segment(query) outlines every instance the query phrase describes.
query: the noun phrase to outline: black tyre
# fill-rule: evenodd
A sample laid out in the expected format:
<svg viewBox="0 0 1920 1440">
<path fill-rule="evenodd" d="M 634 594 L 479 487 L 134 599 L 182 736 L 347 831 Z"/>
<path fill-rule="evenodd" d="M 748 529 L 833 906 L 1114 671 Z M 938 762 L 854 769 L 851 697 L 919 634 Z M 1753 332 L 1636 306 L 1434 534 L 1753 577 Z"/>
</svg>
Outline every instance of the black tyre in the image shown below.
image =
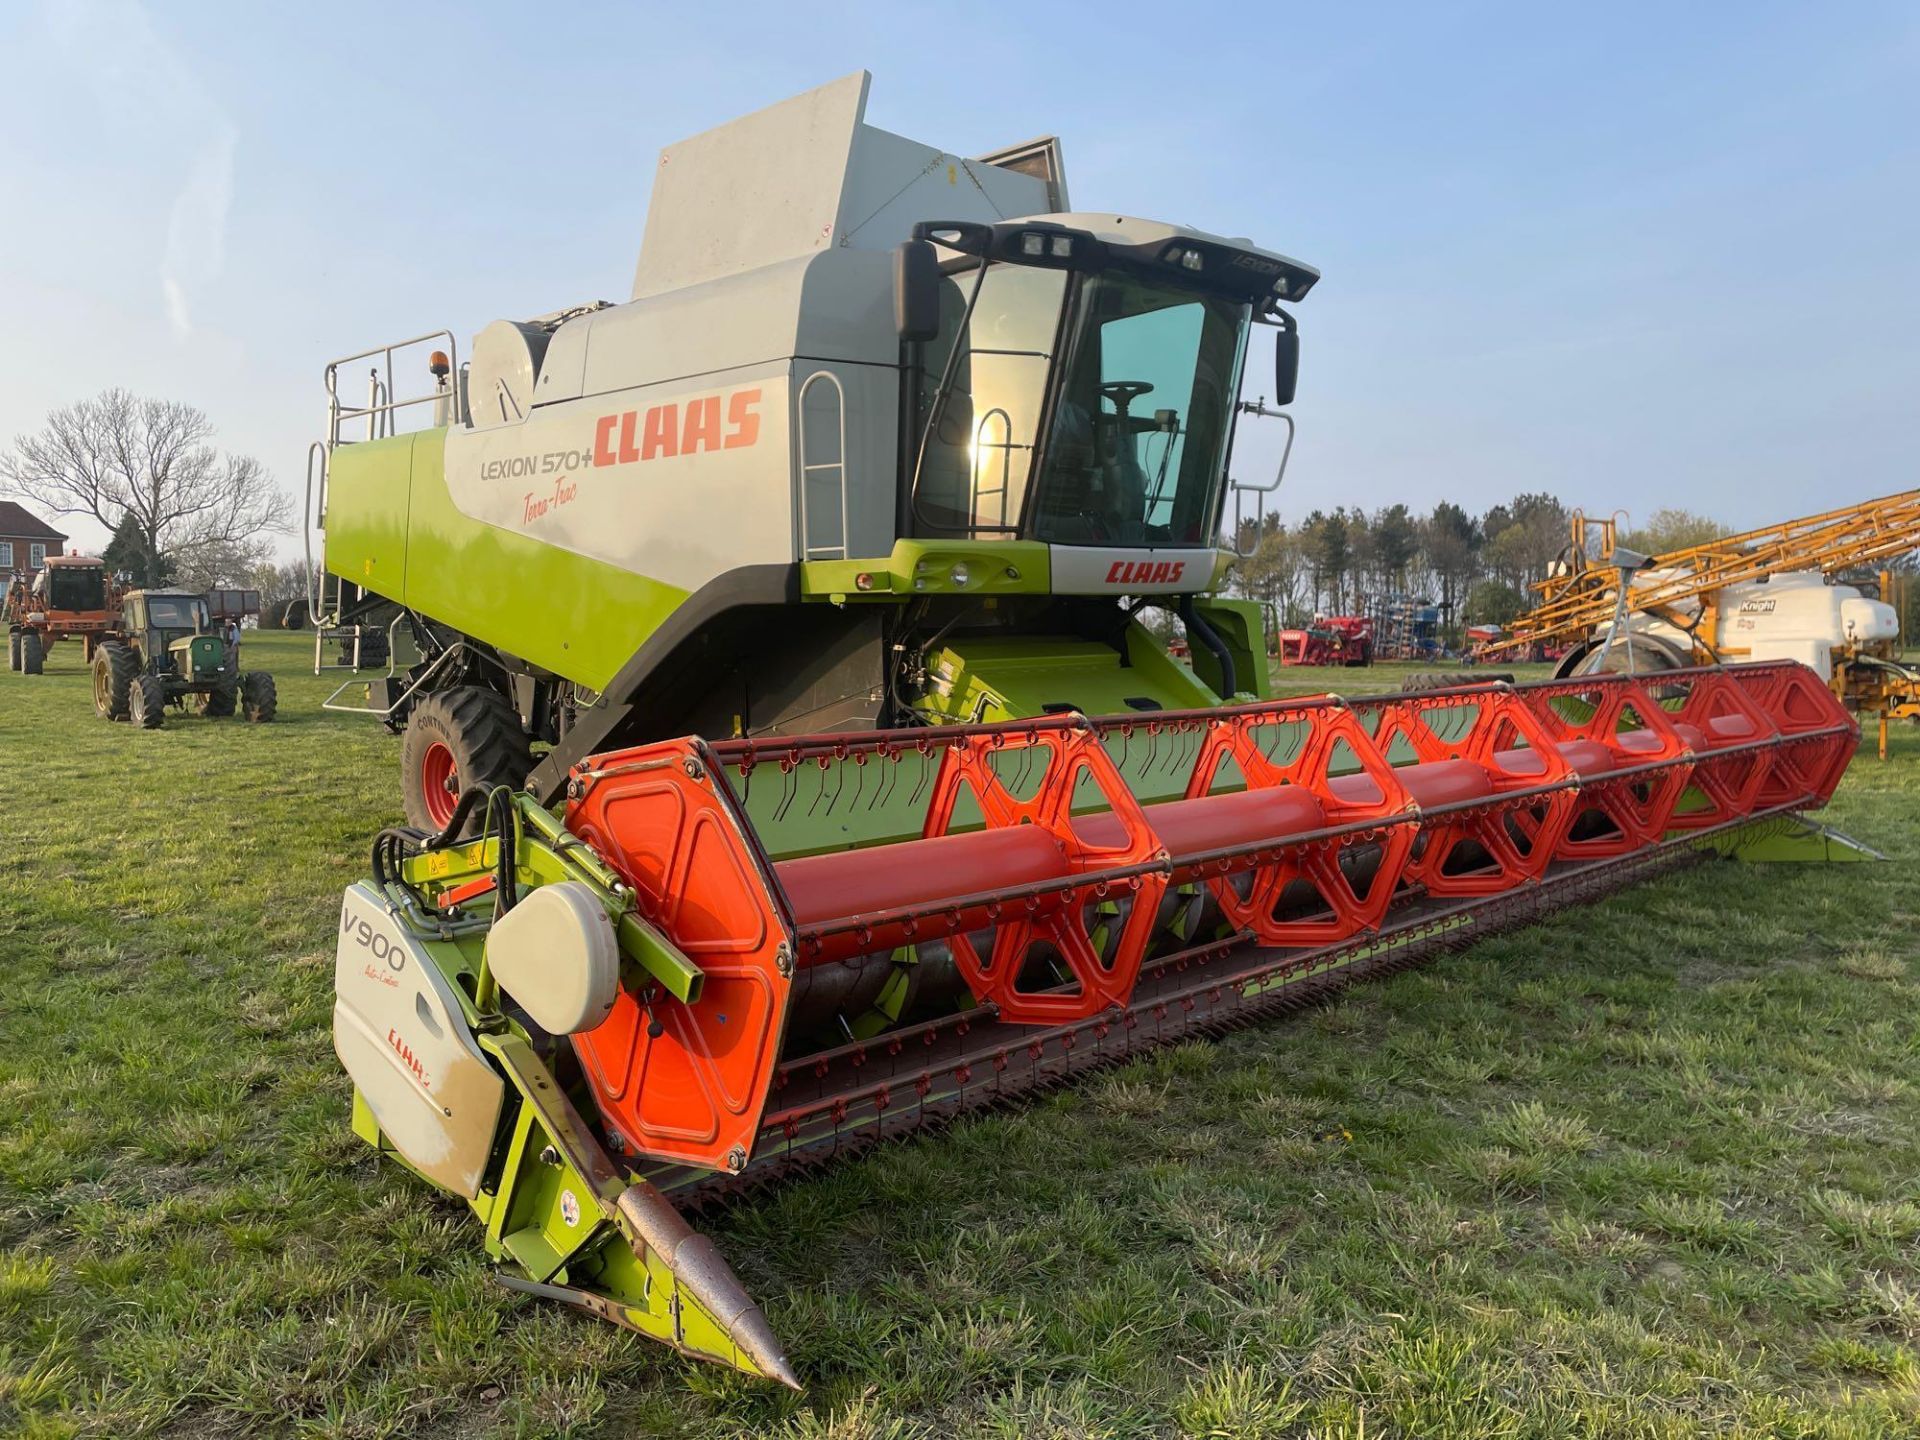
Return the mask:
<svg viewBox="0 0 1920 1440">
<path fill-rule="evenodd" d="M 249 723 L 270 723 L 277 717 L 277 693 L 273 677 L 267 672 L 250 671 L 243 674 L 239 682 L 239 699 L 242 716 Z"/>
<path fill-rule="evenodd" d="M 130 688 L 130 719 L 141 729 L 161 729 L 165 719 L 166 697 L 165 682 L 156 676 L 140 675 L 134 679 Z"/>
<path fill-rule="evenodd" d="M 97 648 L 93 664 L 93 690 L 96 713 L 106 720 L 126 720 L 130 714 L 131 688 L 139 674 L 140 664 L 137 654 L 129 647 L 116 641 L 105 641 Z"/>
<path fill-rule="evenodd" d="M 533 763 L 528 740 L 517 714 L 501 694 L 481 687 L 463 686 L 430 695 L 413 705 L 402 744 L 402 780 L 405 811 L 409 825 L 436 832 L 446 828 L 462 792 L 473 785 L 520 787 Z M 481 816 L 471 816 L 466 830 L 477 830 Z"/>
<path fill-rule="evenodd" d="M 8 659 L 8 667 L 10 671 L 17 672 L 21 669 L 21 646 L 22 634 L 18 630 L 9 632 Z"/>
<path fill-rule="evenodd" d="M 389 643 L 386 631 L 369 629 L 361 637 L 359 645 L 359 660 L 358 669 L 385 669 L 389 661 Z M 354 661 L 354 647 L 350 640 L 341 645 L 340 659 L 341 665 L 352 665 Z"/>
<path fill-rule="evenodd" d="M 26 631 L 21 638 L 21 669 L 24 673 L 37 675 L 43 673 L 45 649 L 41 636 L 36 631 Z"/>
<path fill-rule="evenodd" d="M 1660 637 L 1637 633 L 1632 636 L 1631 656 L 1634 672 L 1639 673 L 1682 668 L 1692 663 L 1689 656 L 1676 645 Z M 1575 647 L 1562 658 L 1555 670 L 1555 678 L 1567 678 L 1586 672 L 1586 667 L 1604 642 L 1596 640 Z M 1628 667 L 1629 651 L 1624 641 L 1615 644 L 1605 655 L 1599 668 L 1601 673 L 1624 673 Z"/>
<path fill-rule="evenodd" d="M 206 718 L 224 718 L 232 716 L 235 712 L 239 685 L 235 682 L 218 685 L 213 689 L 202 694 L 198 704 L 199 713 Z"/>
</svg>

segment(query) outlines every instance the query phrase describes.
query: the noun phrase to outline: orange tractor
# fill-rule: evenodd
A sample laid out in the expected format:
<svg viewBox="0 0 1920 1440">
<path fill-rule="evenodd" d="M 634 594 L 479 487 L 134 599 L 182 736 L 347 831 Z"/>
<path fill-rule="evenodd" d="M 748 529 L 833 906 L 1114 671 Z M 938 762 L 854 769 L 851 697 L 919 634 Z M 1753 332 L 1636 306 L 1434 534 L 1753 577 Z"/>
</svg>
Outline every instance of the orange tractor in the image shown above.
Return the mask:
<svg viewBox="0 0 1920 1440">
<path fill-rule="evenodd" d="M 87 556 L 49 556 L 30 582 L 23 576 L 15 576 L 6 588 L 3 610 L 8 632 L 9 670 L 31 674 L 41 674 L 47 652 L 61 639 L 78 639 L 84 661 L 90 663 L 98 643 L 119 621 L 120 588 L 101 559 Z"/>
</svg>

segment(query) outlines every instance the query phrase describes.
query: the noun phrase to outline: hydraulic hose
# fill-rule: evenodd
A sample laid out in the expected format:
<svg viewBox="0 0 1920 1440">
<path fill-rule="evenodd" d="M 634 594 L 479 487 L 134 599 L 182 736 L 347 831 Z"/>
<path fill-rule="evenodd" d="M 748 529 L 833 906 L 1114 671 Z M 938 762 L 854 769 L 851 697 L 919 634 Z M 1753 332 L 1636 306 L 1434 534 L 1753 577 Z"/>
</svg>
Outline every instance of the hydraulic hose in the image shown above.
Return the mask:
<svg viewBox="0 0 1920 1440">
<path fill-rule="evenodd" d="M 1191 595 L 1183 595 L 1180 599 L 1177 612 L 1189 634 L 1211 653 L 1219 667 L 1221 679 L 1221 699 L 1228 700 L 1238 692 L 1236 669 L 1231 652 L 1216 631 L 1198 614 Z"/>
</svg>

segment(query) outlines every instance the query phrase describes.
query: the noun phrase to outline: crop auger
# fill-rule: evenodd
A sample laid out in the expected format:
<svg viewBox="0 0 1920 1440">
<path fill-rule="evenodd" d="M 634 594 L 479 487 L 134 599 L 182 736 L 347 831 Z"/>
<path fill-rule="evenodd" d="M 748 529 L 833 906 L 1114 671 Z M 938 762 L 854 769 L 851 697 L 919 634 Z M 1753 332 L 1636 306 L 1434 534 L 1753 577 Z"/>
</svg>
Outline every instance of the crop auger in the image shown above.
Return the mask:
<svg viewBox="0 0 1920 1440">
<path fill-rule="evenodd" d="M 588 1310 L 699 1356 L 792 1385 L 798 1381 L 763 1314 L 673 1201 L 705 1201 L 972 1107 L 993 1104 L 1194 1033 L 1214 1033 L 1714 850 L 1757 858 L 1822 858 L 1845 844 L 1799 818 L 1828 799 L 1858 742 L 1858 728 L 1810 669 L 1785 662 L 1344 699 L 1331 696 L 1112 718 L 1063 715 L 996 724 L 710 742 L 683 738 L 585 757 L 569 769 L 559 814 L 508 790 L 468 792 L 445 833 L 389 832 L 376 844 L 373 880 L 347 892 L 339 951 L 336 1041 L 355 1082 L 357 1132 L 473 1206 L 506 1284 Z M 798 810 L 856 843 L 794 854 L 769 846 L 768 833 Z M 469 815 L 484 815 L 484 834 L 454 838 Z"/>
</svg>

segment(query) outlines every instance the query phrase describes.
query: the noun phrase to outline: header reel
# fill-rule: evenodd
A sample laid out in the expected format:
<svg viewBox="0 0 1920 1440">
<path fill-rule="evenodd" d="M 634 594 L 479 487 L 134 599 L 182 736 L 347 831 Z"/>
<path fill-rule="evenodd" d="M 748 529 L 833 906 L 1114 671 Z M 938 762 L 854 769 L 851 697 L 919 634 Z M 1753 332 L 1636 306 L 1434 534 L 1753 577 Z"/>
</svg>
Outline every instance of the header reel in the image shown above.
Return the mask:
<svg viewBox="0 0 1920 1440">
<path fill-rule="evenodd" d="M 477 791 L 441 836 L 391 831 L 376 848 L 375 879 L 347 892 L 337 974 L 336 1045 L 356 1085 L 356 1131 L 473 1207 L 508 1284 L 591 1310 L 711 1360 L 797 1384 L 764 1319 L 718 1256 L 673 1213 L 671 1198 L 702 1202 L 950 1113 L 999 1100 L 1196 1031 L 1212 1031 L 1606 890 L 1711 846 L 1790 845 L 1839 782 L 1859 730 L 1811 670 L 1783 663 L 1417 692 L 1349 701 L 1330 696 L 1210 710 L 711 743 L 689 738 L 594 756 L 570 770 L 561 817 L 500 790 L 480 840 L 453 842 Z"/>
</svg>

